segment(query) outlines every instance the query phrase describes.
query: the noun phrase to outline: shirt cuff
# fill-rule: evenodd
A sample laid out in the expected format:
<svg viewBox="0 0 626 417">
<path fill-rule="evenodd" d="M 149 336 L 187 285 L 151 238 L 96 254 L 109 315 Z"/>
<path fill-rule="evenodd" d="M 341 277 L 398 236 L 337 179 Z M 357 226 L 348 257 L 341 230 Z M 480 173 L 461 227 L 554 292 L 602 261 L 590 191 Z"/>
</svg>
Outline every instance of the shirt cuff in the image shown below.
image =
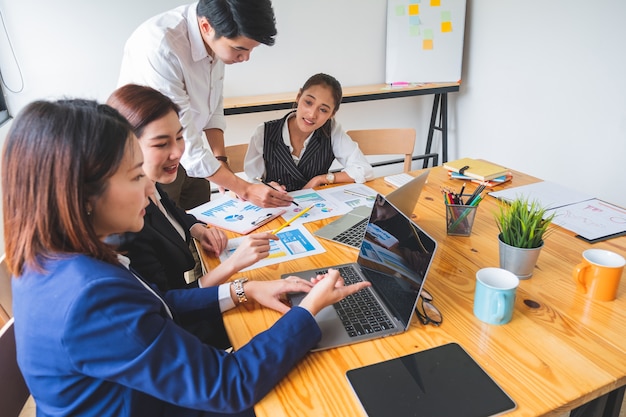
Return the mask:
<svg viewBox="0 0 626 417">
<path fill-rule="evenodd" d="M 302 307 L 301 308 L 298 304 L 298 306 L 291 307 L 293 308 L 297 308 L 301 309 L 305 311 L 314 319 L 315 319 L 315 316 L 308 310 Z"/>
<path fill-rule="evenodd" d="M 218 288 L 218 297 L 220 309 L 221 313 L 227 311 L 236 307 L 236 306 L 231 296 L 230 289 L 231 283 L 223 283 Z"/>
</svg>

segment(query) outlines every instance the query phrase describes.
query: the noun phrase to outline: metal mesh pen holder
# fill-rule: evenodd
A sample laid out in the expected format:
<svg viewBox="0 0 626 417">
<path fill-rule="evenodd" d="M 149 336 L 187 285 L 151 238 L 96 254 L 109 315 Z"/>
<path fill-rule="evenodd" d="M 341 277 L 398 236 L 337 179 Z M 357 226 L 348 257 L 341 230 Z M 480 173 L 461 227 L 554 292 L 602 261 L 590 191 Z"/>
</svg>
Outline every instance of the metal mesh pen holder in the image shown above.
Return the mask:
<svg viewBox="0 0 626 417">
<path fill-rule="evenodd" d="M 472 206 L 468 205 L 446 204 L 446 227 L 448 235 L 461 236 L 470 236 L 472 229 L 478 205 Z"/>
</svg>

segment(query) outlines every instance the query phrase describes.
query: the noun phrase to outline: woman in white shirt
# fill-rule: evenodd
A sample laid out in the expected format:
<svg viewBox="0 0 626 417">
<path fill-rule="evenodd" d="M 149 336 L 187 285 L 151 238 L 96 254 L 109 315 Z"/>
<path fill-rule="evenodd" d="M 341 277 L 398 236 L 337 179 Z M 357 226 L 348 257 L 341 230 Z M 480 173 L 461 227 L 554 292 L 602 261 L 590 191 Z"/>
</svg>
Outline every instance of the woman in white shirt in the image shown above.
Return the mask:
<svg viewBox="0 0 626 417">
<path fill-rule="evenodd" d="M 289 191 L 335 183 L 362 183 L 373 178 L 373 170 L 356 144 L 346 133 L 334 118 L 342 99 L 342 89 L 340 83 L 330 75 L 319 73 L 309 78 L 296 96 L 296 109 L 280 119 L 266 122 L 259 126 L 252 137 L 245 160 L 245 173 L 251 179 L 261 178 L 266 182 L 276 181 Z M 330 173 L 329 169 L 335 158 L 345 168 L 339 173 Z"/>
</svg>

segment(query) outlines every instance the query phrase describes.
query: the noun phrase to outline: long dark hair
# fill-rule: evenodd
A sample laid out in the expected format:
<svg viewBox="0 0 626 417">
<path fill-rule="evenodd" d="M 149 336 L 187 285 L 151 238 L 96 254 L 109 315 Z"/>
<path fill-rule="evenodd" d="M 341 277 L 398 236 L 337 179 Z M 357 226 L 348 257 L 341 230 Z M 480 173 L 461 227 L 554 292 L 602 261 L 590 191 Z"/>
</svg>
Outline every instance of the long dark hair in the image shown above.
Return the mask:
<svg viewBox="0 0 626 417">
<path fill-rule="evenodd" d="M 335 106 L 333 110 L 333 115 L 323 126 L 318 129 L 329 139 L 331 136 L 333 118 L 340 106 L 342 99 L 342 87 L 338 80 L 332 76 L 324 73 L 317 73 L 309 78 L 300 89 L 295 102 L 294 103 L 294 108 L 296 107 L 303 92 L 312 87 L 317 85 L 326 86 L 330 88 L 333 99 L 335 103 Z"/>
<path fill-rule="evenodd" d="M 114 108 L 129 121 L 133 128 L 135 135 L 139 138 L 143 135 L 143 131 L 148 124 L 165 116 L 171 111 L 175 111 L 178 115 L 181 109 L 169 98 L 158 91 L 150 87 L 133 84 L 127 84 L 115 90 L 107 100 L 107 104 Z"/>
<path fill-rule="evenodd" d="M 7 264 L 11 273 L 17 276 L 21 275 L 26 267 L 41 270 L 46 259 L 56 258 L 68 254 L 84 254 L 112 263 L 116 260 L 115 252 L 98 238 L 89 218 L 88 202 L 100 196 L 107 188 L 109 179 L 119 168 L 132 132 L 130 124 L 114 108 L 89 100 L 74 99 L 51 102 L 37 101 L 25 107 L 16 117 L 7 136 L 2 157 L 2 177 L 4 236 Z"/>
<path fill-rule="evenodd" d="M 330 88 L 335 104 L 334 113 L 336 113 L 340 106 L 342 99 L 342 89 L 341 85 L 337 79 L 330 75 L 322 73 L 318 73 L 310 77 L 301 88 L 299 91 L 298 97 L 306 90 L 314 86 L 319 85 L 326 86 Z"/>
</svg>

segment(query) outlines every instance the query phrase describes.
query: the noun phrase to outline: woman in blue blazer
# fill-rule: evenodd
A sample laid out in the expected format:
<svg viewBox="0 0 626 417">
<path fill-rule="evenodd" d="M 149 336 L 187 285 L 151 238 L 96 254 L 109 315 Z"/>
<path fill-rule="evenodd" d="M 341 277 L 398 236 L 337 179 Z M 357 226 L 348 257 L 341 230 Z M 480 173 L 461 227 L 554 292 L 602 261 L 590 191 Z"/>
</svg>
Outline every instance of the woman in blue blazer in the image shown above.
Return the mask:
<svg viewBox="0 0 626 417">
<path fill-rule="evenodd" d="M 215 287 L 167 291 L 164 295 L 128 268 L 128 259 L 120 256 L 105 242 L 109 235 L 139 231 L 143 227 L 145 210 L 155 186 L 142 171 L 143 156 L 128 122 L 111 107 L 86 100 L 63 100 L 55 102 L 36 101 L 25 107 L 15 119 L 8 134 L 1 161 L 6 259 L 12 278 L 18 363 L 37 405 L 37 416 L 91 415 L 96 416 L 208 416 L 247 412 L 320 340 L 320 330 L 313 318 L 321 309 L 365 287 L 365 284 L 344 286 L 336 270 L 307 282 L 291 276 L 288 280 L 236 282 Z M 251 300 L 284 313 L 275 325 L 232 354 L 207 345 L 177 324 L 179 320 L 206 314 L 217 314 Z M 309 292 L 299 307 L 289 308 L 279 300 L 284 293 L 293 291 Z"/>
</svg>

